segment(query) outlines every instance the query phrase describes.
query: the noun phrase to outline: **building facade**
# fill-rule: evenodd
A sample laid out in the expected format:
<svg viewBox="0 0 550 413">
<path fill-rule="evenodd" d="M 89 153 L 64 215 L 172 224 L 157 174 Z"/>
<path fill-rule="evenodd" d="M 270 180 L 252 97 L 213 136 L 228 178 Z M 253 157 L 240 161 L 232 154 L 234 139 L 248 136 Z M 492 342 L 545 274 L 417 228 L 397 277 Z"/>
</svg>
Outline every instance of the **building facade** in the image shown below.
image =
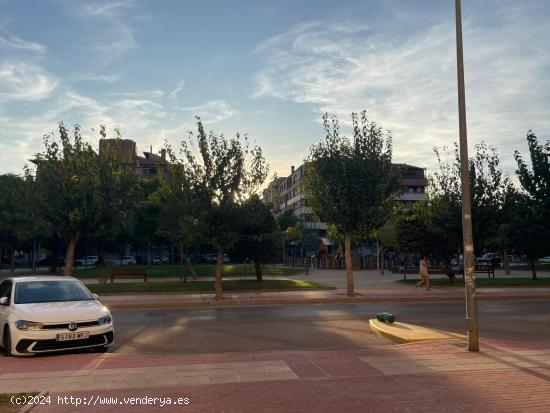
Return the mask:
<svg viewBox="0 0 550 413">
<path fill-rule="evenodd" d="M 322 233 L 326 228 L 326 224 L 316 221 L 314 217 L 312 209 L 307 204 L 307 202 L 301 189 L 301 185 L 305 175 L 304 164 L 296 168 L 291 165 L 291 172 L 289 176 L 285 178 L 277 178 L 270 183 L 263 194 L 263 201 L 272 205 L 272 212 L 277 213 L 286 209 L 291 209 L 304 226 L 309 229 L 317 229 Z M 425 190 L 428 183 L 425 174 L 425 169 L 418 167 L 404 164 L 400 164 L 404 171 L 403 178 L 404 191 L 396 197 L 402 202 L 404 207 L 409 208 L 415 202 L 424 199 L 426 195 Z"/>
<path fill-rule="evenodd" d="M 166 150 L 162 148 L 158 155 L 153 153 L 151 148 L 149 152 L 143 152 L 143 156 L 138 155 L 136 142 L 129 139 L 101 139 L 99 142 L 99 154 L 106 150 L 114 151 L 120 162 L 134 169 L 136 175 L 144 179 L 153 179 L 166 171 L 168 164 L 166 157 Z"/>
</svg>

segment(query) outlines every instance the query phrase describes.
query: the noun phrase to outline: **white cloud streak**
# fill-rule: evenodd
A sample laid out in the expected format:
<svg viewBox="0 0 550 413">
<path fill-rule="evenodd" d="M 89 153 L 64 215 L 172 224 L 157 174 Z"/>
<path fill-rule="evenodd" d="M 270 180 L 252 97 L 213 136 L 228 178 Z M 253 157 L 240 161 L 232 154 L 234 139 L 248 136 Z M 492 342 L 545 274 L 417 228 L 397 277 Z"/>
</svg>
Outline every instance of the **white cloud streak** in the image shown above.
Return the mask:
<svg viewBox="0 0 550 413">
<path fill-rule="evenodd" d="M 454 20 L 444 22 L 437 21 L 428 26 L 418 26 L 405 36 L 395 36 L 395 27 L 376 31 L 363 27 L 353 32 L 349 24 L 322 25 L 318 21 L 306 24 L 262 42 L 255 51 L 263 56 L 264 66 L 255 76 L 255 97 L 273 97 L 311 105 L 316 113 L 332 112 L 347 120 L 351 111 L 367 110 L 371 118 L 394 132 L 396 160 L 432 167 L 435 159 L 431 150 L 434 145 L 448 145 L 457 139 L 456 66 Z M 502 7 L 495 23 L 488 25 L 473 18 L 465 19 L 464 34 L 469 136 L 473 143 L 485 140 L 501 149 L 503 164 L 509 168 L 513 167 L 512 150 L 525 147 L 524 137 L 527 129 L 533 128 L 544 134 L 550 133 L 548 110 L 550 102 L 550 49 L 546 40 L 550 38 L 550 25 L 543 24 L 544 18 L 534 15 L 523 7 L 523 14 Z"/>
<path fill-rule="evenodd" d="M 32 64 L 18 61 L 0 63 L 0 102 L 19 101 L 38 101 L 50 96 L 52 92 L 56 87 L 58 82 L 55 78 L 39 66 Z"/>
</svg>

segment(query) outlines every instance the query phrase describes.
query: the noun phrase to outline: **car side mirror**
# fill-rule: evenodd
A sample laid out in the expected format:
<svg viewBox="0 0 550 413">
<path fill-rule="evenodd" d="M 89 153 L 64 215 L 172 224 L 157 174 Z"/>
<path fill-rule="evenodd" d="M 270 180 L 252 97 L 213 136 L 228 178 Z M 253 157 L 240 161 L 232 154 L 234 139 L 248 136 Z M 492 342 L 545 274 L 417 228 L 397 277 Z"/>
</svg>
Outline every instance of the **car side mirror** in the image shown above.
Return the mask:
<svg viewBox="0 0 550 413">
<path fill-rule="evenodd" d="M 99 298 L 98 294 L 94 293 L 92 294 L 95 299 L 98 300 L 99 300 Z"/>
<path fill-rule="evenodd" d="M 0 305 L 8 305 L 8 297 L 1 297 L 0 300 Z"/>
</svg>

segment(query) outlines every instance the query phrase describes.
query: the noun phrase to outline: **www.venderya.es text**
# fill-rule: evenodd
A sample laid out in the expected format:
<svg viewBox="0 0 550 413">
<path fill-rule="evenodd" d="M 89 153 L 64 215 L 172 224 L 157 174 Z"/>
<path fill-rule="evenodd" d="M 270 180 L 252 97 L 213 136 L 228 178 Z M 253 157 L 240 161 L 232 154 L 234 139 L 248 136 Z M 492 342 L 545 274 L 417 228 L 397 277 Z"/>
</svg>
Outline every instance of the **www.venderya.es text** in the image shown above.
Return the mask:
<svg viewBox="0 0 550 413">
<path fill-rule="evenodd" d="M 52 405 L 56 404 L 62 406 L 81 406 L 85 405 L 90 406 L 113 405 L 157 406 L 159 407 L 180 405 L 182 406 L 191 404 L 190 398 L 186 397 L 169 397 L 147 396 L 122 397 L 97 395 L 83 396 L 63 396 L 59 395 L 55 396 L 47 395 L 15 395 L 11 397 L 11 403 L 15 405 Z"/>
</svg>

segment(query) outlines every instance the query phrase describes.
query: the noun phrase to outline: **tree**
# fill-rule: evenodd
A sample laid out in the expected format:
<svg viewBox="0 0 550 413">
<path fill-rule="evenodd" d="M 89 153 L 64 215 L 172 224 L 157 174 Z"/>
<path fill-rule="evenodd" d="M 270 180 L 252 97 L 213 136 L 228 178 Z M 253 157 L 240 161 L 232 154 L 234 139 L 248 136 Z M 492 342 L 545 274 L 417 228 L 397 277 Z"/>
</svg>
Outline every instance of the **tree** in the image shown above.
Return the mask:
<svg viewBox="0 0 550 413">
<path fill-rule="evenodd" d="M 187 168 L 200 214 L 197 217 L 202 225 L 204 238 L 217 249 L 217 255 L 215 277 L 216 300 L 221 300 L 223 296 L 222 287 L 222 274 L 224 250 L 231 247 L 238 238 L 240 230 L 239 225 L 239 207 L 246 199 L 257 191 L 259 187 L 266 179 L 268 170 L 261 148 L 257 146 L 250 147 L 246 135 L 243 140 L 238 133 L 235 138 L 229 139 L 222 135 L 217 135 L 212 132 L 206 133 L 201 120 L 197 116 L 197 135 L 196 140 L 198 148 L 197 154 L 190 150 L 187 142 L 182 142 L 179 161 Z M 191 132 L 190 137 L 191 144 L 193 136 Z"/>
<path fill-rule="evenodd" d="M 533 274 L 533 279 L 536 279 L 535 262 L 539 255 L 550 250 L 550 139 L 544 144 L 539 143 L 535 133 L 530 130 L 527 135 L 527 140 L 530 156 L 531 170 L 519 151 L 515 151 L 514 155 L 518 166 L 516 172 L 524 193 L 515 197 L 517 201 L 514 210 L 514 215 L 508 233 L 513 243 L 527 251 Z"/>
<path fill-rule="evenodd" d="M 44 152 L 37 154 L 34 159 L 36 166 L 36 180 L 39 190 L 39 202 L 43 215 L 43 219 L 51 223 L 55 237 L 68 241 L 64 275 L 71 275 L 76 245 L 81 235 L 100 237 L 113 228 L 120 226 L 125 222 L 132 209 L 136 178 L 133 170 L 118 160 L 114 151 L 107 150 L 99 156 L 94 151 L 91 146 L 82 139 L 79 126 L 75 125 L 72 140 L 65 125 L 61 122 L 59 126 L 60 140 L 56 141 L 53 134 L 44 136 Z M 101 136 L 105 138 L 105 128 L 101 127 Z"/>
<path fill-rule="evenodd" d="M 32 178 L 27 175 L 23 177 L 11 174 L 0 175 L 0 243 L 3 247 L 7 247 L 9 252 L 10 272 L 14 274 L 15 268 L 15 251 L 24 242 L 32 239 L 36 232 L 38 224 L 34 218 L 33 209 L 35 205 L 33 198 L 33 186 Z"/>
<path fill-rule="evenodd" d="M 242 204 L 240 212 L 240 233 L 238 238 L 233 247 L 231 255 L 234 259 L 248 259 L 254 261 L 255 273 L 258 281 L 262 281 L 263 266 L 267 263 L 273 263 L 280 259 L 282 238 L 280 230 L 275 219 L 268 206 L 263 203 L 257 195 L 253 195 Z"/>
<path fill-rule="evenodd" d="M 527 194 L 516 191 L 509 195 L 509 199 L 506 204 L 509 209 L 509 220 L 502 229 L 505 241 L 509 247 L 517 249 L 526 254 L 532 273 L 532 280 L 537 280 L 536 266 L 537 260 L 542 254 L 550 251 L 550 234 L 548 230 L 547 223 L 540 211 L 539 205 L 530 197 Z"/>
<path fill-rule="evenodd" d="M 167 151 L 170 161 L 168 168 L 168 173 L 163 176 L 159 190 L 155 197 L 159 199 L 160 211 L 157 233 L 172 241 L 178 245 L 182 262 L 185 266 L 184 273 L 184 281 L 187 281 L 187 268 L 194 278 L 198 277 L 188 257 L 188 249 L 195 242 L 199 241 L 203 229 L 200 220 L 200 203 L 196 202 L 197 188 L 193 187 L 193 179 L 192 172 L 188 167 L 187 163 L 177 158 L 171 147 L 167 144 Z"/>
<path fill-rule="evenodd" d="M 293 210 L 291 209 L 285 209 L 279 213 L 276 218 L 277 220 L 278 225 L 281 231 L 285 231 L 290 227 L 292 227 L 296 225 L 298 221 L 298 217 L 295 215 Z"/>
<path fill-rule="evenodd" d="M 390 132 L 385 132 L 376 123 L 368 121 L 366 112 L 360 114 L 352 113 L 353 137 L 347 138 L 341 134 L 338 120 L 335 116 L 329 117 L 326 113 L 323 118 L 326 137 L 324 141 L 311 147 L 310 151 L 305 163 L 304 191 L 307 201 L 319 219 L 329 224 L 333 224 L 344 234 L 348 296 L 354 296 L 354 286 L 351 253 L 351 240 L 355 232 L 367 233 L 383 225 L 394 206 L 395 196 L 401 189 L 401 169 L 392 164 L 392 138 Z"/>
<path fill-rule="evenodd" d="M 519 151 L 515 151 L 514 155 L 518 166 L 516 173 L 523 189 L 535 203 L 541 214 L 546 218 L 546 222 L 550 222 L 550 139 L 544 144 L 539 144 L 536 135 L 530 130 L 527 135 L 527 141 L 529 150 L 531 165 L 531 171 L 528 166 L 523 157 Z"/>
</svg>

